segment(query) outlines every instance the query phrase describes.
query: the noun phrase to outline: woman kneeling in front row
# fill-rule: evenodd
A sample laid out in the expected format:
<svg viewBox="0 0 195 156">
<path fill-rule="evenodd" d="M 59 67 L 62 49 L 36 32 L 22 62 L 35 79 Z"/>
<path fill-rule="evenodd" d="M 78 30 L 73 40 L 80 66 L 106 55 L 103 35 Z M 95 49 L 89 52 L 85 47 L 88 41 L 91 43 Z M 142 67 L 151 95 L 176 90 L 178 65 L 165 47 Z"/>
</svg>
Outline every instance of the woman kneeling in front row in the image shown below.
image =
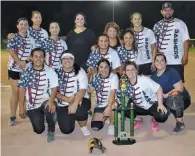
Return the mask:
<svg viewBox="0 0 195 156">
<path fill-rule="evenodd" d="M 87 93 L 86 92 L 88 86 L 88 82 L 86 73 L 85 72 L 82 68 L 75 64 L 75 58 L 71 53 L 67 52 L 65 52 L 61 57 L 62 64 L 61 68 L 56 70 L 58 77 L 59 84 L 57 96 L 58 101 L 57 104 L 58 105 L 56 111 L 57 111 L 57 115 L 59 127 L 62 133 L 67 134 L 69 134 L 73 132 L 75 127 L 75 119 L 79 124 L 84 136 L 86 136 L 90 135 L 90 131 L 87 128 L 88 111 L 91 107 L 89 97 Z"/>
<path fill-rule="evenodd" d="M 116 92 L 118 89 L 118 85 L 119 81 L 117 75 L 113 73 L 111 73 L 111 67 L 110 63 L 107 59 L 103 58 L 98 62 L 98 73 L 94 75 L 90 83 L 88 91 L 91 92 L 95 90 L 96 94 L 95 99 L 96 97 L 96 103 L 95 107 L 94 112 L 91 123 L 91 127 L 94 131 L 98 131 L 102 129 L 104 126 L 105 121 L 109 116 L 110 122 L 110 124 L 108 128 L 108 134 L 110 135 L 114 135 L 114 113 L 112 110 L 114 107 L 116 96 Z"/>
<path fill-rule="evenodd" d="M 132 102 L 135 104 L 135 116 L 138 115 L 149 115 L 153 116 L 152 125 L 152 130 L 154 131 L 158 131 L 158 124 L 157 122 L 163 123 L 164 122 L 168 119 L 168 114 L 169 114 L 168 110 L 163 104 L 163 94 L 162 89 L 159 84 L 150 79 L 149 77 L 137 75 L 138 71 L 138 67 L 137 66 L 134 62 L 128 61 L 125 64 L 124 69 L 128 80 L 126 84 L 127 86 L 126 90 L 126 94 L 129 98 L 130 99 L 128 105 Z M 129 118 L 130 116 L 129 112 L 125 112 L 125 116 Z"/>
</svg>

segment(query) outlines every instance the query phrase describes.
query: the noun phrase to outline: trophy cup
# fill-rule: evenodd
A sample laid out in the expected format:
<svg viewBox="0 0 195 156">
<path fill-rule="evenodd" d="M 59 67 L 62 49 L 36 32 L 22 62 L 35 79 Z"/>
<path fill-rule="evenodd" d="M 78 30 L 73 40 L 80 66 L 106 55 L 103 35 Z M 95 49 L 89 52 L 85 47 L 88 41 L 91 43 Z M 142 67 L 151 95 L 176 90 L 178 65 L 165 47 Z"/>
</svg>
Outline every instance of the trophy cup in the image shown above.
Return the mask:
<svg viewBox="0 0 195 156">
<path fill-rule="evenodd" d="M 125 102 L 126 96 L 125 98 L 126 84 L 127 78 L 123 75 L 120 80 L 121 82 L 121 106 L 115 105 L 114 114 L 114 137 L 113 144 L 118 145 L 131 145 L 137 142 L 135 141 L 134 137 L 134 105 L 132 102 L 129 109 L 128 107 L 127 109 L 126 104 L 126 100 Z M 126 132 L 125 129 L 125 111 L 129 111 L 130 115 L 130 137 L 128 137 Z M 118 113 L 121 112 L 121 131 L 119 135 L 118 133 Z"/>
</svg>

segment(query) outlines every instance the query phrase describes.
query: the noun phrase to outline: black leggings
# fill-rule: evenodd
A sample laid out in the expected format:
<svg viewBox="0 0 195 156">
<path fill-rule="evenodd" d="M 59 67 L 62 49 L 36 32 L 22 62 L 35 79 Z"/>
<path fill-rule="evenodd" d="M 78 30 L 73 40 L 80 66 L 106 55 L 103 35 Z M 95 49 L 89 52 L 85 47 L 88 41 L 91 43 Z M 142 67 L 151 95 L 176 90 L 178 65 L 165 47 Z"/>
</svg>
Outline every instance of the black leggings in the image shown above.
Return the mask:
<svg viewBox="0 0 195 156">
<path fill-rule="evenodd" d="M 158 104 L 156 103 L 154 104 L 147 110 L 144 109 L 136 105 L 133 107 L 135 108 L 134 111 L 134 118 L 138 115 L 148 115 L 153 116 L 156 121 L 159 122 L 163 123 L 168 119 L 169 111 L 167 114 L 163 114 L 163 113 L 157 111 Z M 126 117 L 129 118 L 130 118 L 130 111 L 126 111 L 125 114 Z"/>
<path fill-rule="evenodd" d="M 91 107 L 91 104 L 89 99 L 84 98 L 82 104 L 78 106 L 78 107 L 75 114 L 68 114 L 68 106 L 61 107 L 57 107 L 57 115 L 59 127 L 62 133 L 67 134 L 69 134 L 73 132 L 75 127 L 75 121 L 86 121 L 88 118 L 88 112 Z"/>
<path fill-rule="evenodd" d="M 184 97 L 184 109 L 172 110 L 171 108 L 170 111 L 174 116 L 176 118 L 182 118 L 184 113 L 184 110 L 188 108 L 189 107 L 191 103 L 191 99 L 187 97 Z"/>
<path fill-rule="evenodd" d="M 33 129 L 35 133 L 40 134 L 45 130 L 44 120 L 44 116 L 45 114 L 46 118 L 48 126 L 48 131 L 53 132 L 55 132 L 56 115 L 56 112 L 52 113 L 48 112 L 48 106 L 46 109 L 44 104 L 43 106 L 42 104 L 42 106 L 36 109 L 30 110 L 27 111 L 27 114 L 30 119 L 30 120 L 32 124 Z"/>
</svg>

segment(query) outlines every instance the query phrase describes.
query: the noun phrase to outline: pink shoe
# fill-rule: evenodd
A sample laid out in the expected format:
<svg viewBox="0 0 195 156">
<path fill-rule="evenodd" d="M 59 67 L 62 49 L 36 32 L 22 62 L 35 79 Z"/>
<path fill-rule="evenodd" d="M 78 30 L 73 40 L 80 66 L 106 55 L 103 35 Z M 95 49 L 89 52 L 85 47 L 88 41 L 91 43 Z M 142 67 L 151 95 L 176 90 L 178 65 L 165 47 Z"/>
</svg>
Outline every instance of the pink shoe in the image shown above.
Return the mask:
<svg viewBox="0 0 195 156">
<path fill-rule="evenodd" d="M 135 119 L 134 126 L 134 130 L 139 129 L 141 127 L 141 123 L 143 123 L 143 118 L 139 116 L 138 115 Z"/>
<path fill-rule="evenodd" d="M 134 130 L 136 130 L 140 128 L 141 126 L 140 122 L 135 121 L 134 126 Z"/>
<path fill-rule="evenodd" d="M 159 131 L 159 126 L 158 121 L 157 123 L 153 117 L 152 119 L 152 131 L 155 132 Z"/>
</svg>

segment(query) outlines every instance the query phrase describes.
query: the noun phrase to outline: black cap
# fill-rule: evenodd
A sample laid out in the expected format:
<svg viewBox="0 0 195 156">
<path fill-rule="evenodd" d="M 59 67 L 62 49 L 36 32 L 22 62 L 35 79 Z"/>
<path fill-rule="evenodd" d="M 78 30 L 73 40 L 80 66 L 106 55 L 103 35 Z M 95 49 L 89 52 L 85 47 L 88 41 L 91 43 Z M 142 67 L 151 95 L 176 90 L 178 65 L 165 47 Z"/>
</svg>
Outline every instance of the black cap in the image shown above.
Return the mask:
<svg viewBox="0 0 195 156">
<path fill-rule="evenodd" d="M 173 9 L 172 4 L 168 2 L 164 3 L 162 6 L 162 10 L 168 8 L 169 8 Z"/>
</svg>

